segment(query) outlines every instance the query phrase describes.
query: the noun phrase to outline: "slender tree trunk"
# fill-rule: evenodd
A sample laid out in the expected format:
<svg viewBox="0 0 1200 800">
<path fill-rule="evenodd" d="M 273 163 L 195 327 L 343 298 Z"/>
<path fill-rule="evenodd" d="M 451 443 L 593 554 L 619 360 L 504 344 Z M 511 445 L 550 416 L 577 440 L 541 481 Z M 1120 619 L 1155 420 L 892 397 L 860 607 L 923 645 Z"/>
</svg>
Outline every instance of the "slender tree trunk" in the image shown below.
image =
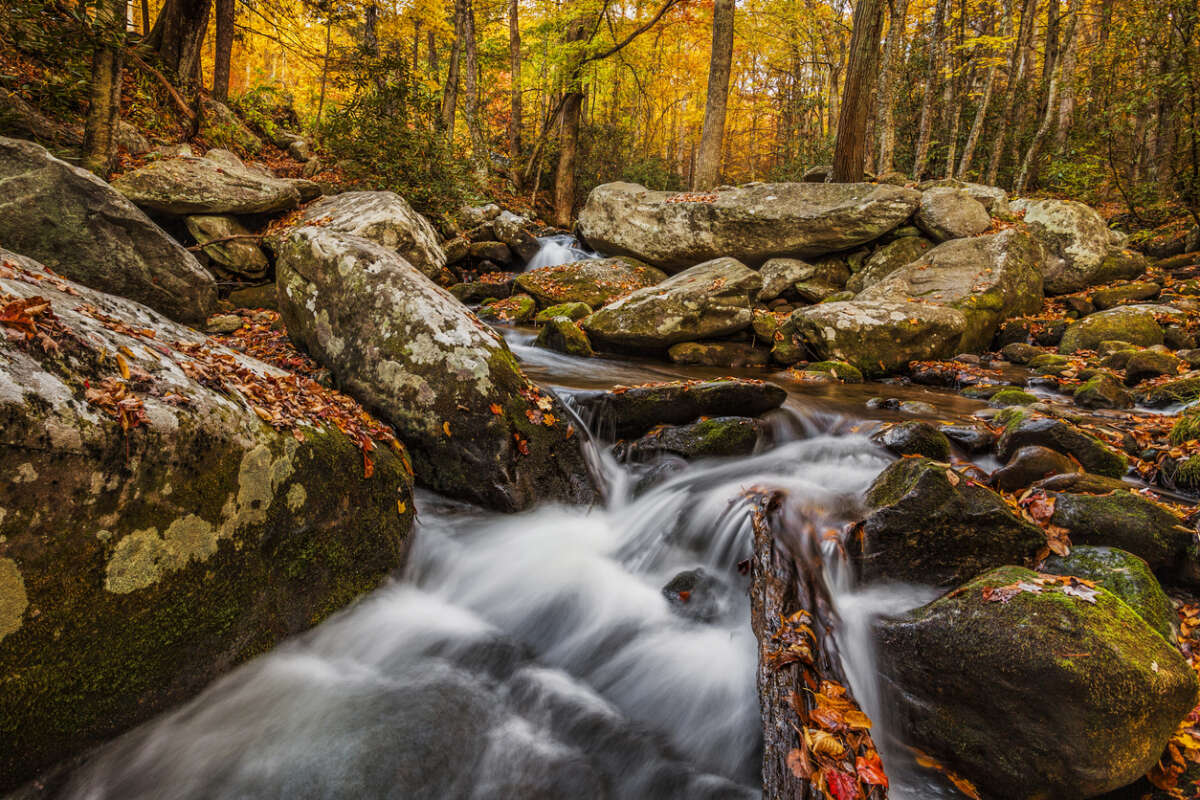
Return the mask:
<svg viewBox="0 0 1200 800">
<path fill-rule="evenodd" d="M 378 36 L 377 32 L 379 12 L 377 3 L 372 2 L 367 5 L 364 14 L 364 21 L 362 47 L 364 52 L 370 56 L 378 55 Z"/>
<path fill-rule="evenodd" d="M 207 29 L 212 0 L 166 0 L 147 40 L 147 45 L 156 52 L 161 60 L 183 85 L 193 85 L 199 66 L 204 37 Z"/>
<path fill-rule="evenodd" d="M 582 63 L 578 62 L 570 67 L 560 118 L 560 139 L 559 156 L 556 169 L 554 191 L 554 224 L 564 228 L 570 226 L 574 205 L 577 182 L 576 173 L 576 161 L 581 112 L 584 97 L 581 71 Z M 583 17 L 577 17 L 569 23 L 565 39 L 568 43 L 584 41 L 587 36 L 587 27 Z"/>
<path fill-rule="evenodd" d="M 835 144 L 831 181 L 840 183 L 861 181 L 864 173 L 867 142 L 867 123 L 879 56 L 879 43 L 885 0 L 858 0 L 854 12 L 849 57 Z"/>
<path fill-rule="evenodd" d="M 325 41 L 320 84 L 319 102 L 315 121 L 319 124 L 321 120 L 325 101 L 329 67 L 329 62 L 331 35 L 332 18 L 328 17 L 326 21 Z"/>
<path fill-rule="evenodd" d="M 488 155 L 479 117 L 478 68 L 475 22 L 472 0 L 465 0 L 464 48 L 465 58 L 465 95 L 464 110 L 471 141 L 473 170 L 479 179 L 487 176 Z"/>
<path fill-rule="evenodd" d="M 440 73 L 440 69 L 437 49 L 436 34 L 432 27 L 427 32 L 427 67 L 429 76 L 436 81 Z"/>
<path fill-rule="evenodd" d="M 1074 36 L 1070 37 L 1065 49 L 1061 55 L 1062 86 L 1060 87 L 1058 107 L 1053 111 L 1056 115 L 1053 148 L 1054 154 L 1062 154 L 1065 150 L 1076 103 L 1076 95 L 1070 84 L 1076 71 L 1079 47 L 1077 26 Z"/>
<path fill-rule="evenodd" d="M 879 148 L 876 174 L 883 175 L 894 171 L 895 133 L 895 123 L 894 119 L 896 86 L 900 64 L 900 57 L 904 47 L 905 29 L 909 0 L 892 0 L 889 4 L 889 28 L 885 46 L 876 114 Z"/>
<path fill-rule="evenodd" d="M 464 37 L 467 4 L 466 0 L 454 0 L 454 29 L 455 33 L 449 60 L 448 75 L 444 85 L 440 119 L 442 130 L 446 131 L 448 136 L 452 137 L 455 122 L 460 66 Z"/>
<path fill-rule="evenodd" d="M 141 10 L 141 26 L 143 38 L 145 38 L 149 33 L 151 29 L 151 21 L 149 4 L 149 0 L 141 0 L 140 4 Z"/>
<path fill-rule="evenodd" d="M 512 174 L 518 193 L 521 189 L 520 182 L 520 171 L 517 167 L 521 154 L 522 103 L 521 56 L 521 39 L 519 25 L 519 0 L 510 0 L 508 10 L 509 34 L 509 66 L 511 75 L 510 114 L 508 129 L 509 154 L 512 166 Z"/>
<path fill-rule="evenodd" d="M 993 63 L 988 70 L 983 93 L 970 131 L 957 169 L 957 177 L 961 180 L 966 180 L 989 107 L 994 88 L 998 67 L 998 63 Z M 1003 38 L 1008 38 L 1011 34 L 1012 22 L 1013 0 L 1005 0 L 1002 12 L 1003 17 L 1001 21 Z"/>
<path fill-rule="evenodd" d="M 420 62 L 419 55 L 421 20 L 415 18 L 414 23 L 410 64 L 411 62 L 410 74 L 414 76 L 418 74 Z"/>
<path fill-rule="evenodd" d="M 126 4 L 125 0 L 105 0 L 97 9 L 95 20 L 97 39 L 93 60 L 93 70 L 89 93 L 89 105 L 85 123 L 81 154 L 81 162 L 83 167 L 102 177 L 107 177 L 115 156 L 117 127 L 119 123 L 123 57 L 122 50 Z"/>
<path fill-rule="evenodd" d="M 1031 176 L 1036 170 L 1036 163 L 1039 156 L 1042 144 L 1048 132 L 1054 116 L 1053 112 L 1063 83 L 1063 65 L 1061 60 L 1051 76 L 1047 94 L 1046 108 L 1038 127 L 1027 150 L 1014 186 L 1014 193 L 1021 194 L 1026 190 Z M 1068 48 L 1072 47 L 1077 25 L 1076 0 L 1072 0 L 1071 4 L 1067 12 L 1069 16 L 1065 36 Z"/>
<path fill-rule="evenodd" d="M 212 92 L 213 98 L 221 102 L 227 102 L 230 82 L 232 48 L 234 36 L 236 0 L 215 0 L 215 41 Z"/>
<path fill-rule="evenodd" d="M 695 190 L 707 190 L 717 185 L 720 176 L 723 138 L 726 118 L 733 46 L 735 0 L 715 0 L 713 9 L 712 40 L 706 102 L 702 131 L 692 185 Z"/>
<path fill-rule="evenodd" d="M 944 26 L 949 0 L 938 0 L 932 24 L 928 55 L 929 59 L 918 127 L 918 134 L 912 174 L 915 179 L 920 180 L 926 168 L 931 137 L 934 111 L 933 104 L 936 86 L 940 76 L 943 48 Z"/>
<path fill-rule="evenodd" d="M 991 185 L 996 184 L 1006 136 L 1015 107 L 1020 77 L 1021 56 L 1024 50 L 1026 39 L 1032 27 L 1032 19 L 1037 0 L 1023 0 L 1021 16 L 1008 67 L 1006 94 L 1003 108 L 993 135 L 992 147 L 984 183 Z"/>
</svg>

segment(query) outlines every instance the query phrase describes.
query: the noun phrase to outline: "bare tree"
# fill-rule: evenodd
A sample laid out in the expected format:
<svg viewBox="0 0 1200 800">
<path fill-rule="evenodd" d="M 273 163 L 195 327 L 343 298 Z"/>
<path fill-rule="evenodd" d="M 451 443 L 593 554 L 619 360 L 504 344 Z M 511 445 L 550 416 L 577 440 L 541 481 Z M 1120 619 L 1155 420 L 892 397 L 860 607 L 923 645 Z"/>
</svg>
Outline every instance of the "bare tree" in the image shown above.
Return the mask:
<svg viewBox="0 0 1200 800">
<path fill-rule="evenodd" d="M 231 60 L 235 26 L 236 0 L 215 0 L 215 36 L 212 90 L 211 95 L 218 101 L 225 102 L 228 98 L 231 68 Z"/>
<path fill-rule="evenodd" d="M 1064 78 L 1063 69 L 1065 59 L 1060 59 L 1050 78 L 1044 112 L 1033 138 L 1030 142 L 1013 188 L 1016 193 L 1023 193 L 1029 184 L 1031 175 L 1036 171 L 1036 164 L 1041 152 L 1041 148 L 1055 115 L 1055 111 Z M 1073 48 L 1078 21 L 1077 6 L 1078 0 L 1071 0 L 1067 13 L 1069 18 L 1064 36 L 1067 49 Z"/>
<path fill-rule="evenodd" d="M 485 177 L 487 172 L 488 154 L 479 117 L 478 68 L 477 47 L 474 9 L 471 0 L 463 0 L 466 6 L 463 32 L 465 61 L 465 91 L 464 110 L 472 147 L 472 164 L 477 177 Z"/>
<path fill-rule="evenodd" d="M 466 19 L 467 4 L 466 0 L 454 0 L 454 38 L 449 59 L 448 74 L 444 85 L 440 117 L 440 128 L 452 137 L 454 128 L 457 102 L 458 88 Z"/>
<path fill-rule="evenodd" d="M 692 183 L 694 189 L 710 189 L 718 183 L 721 167 L 721 159 L 730 79 L 733 45 L 735 0 L 714 0 L 711 52 L 705 112 L 695 172 Z"/>
<path fill-rule="evenodd" d="M 892 0 L 889 4 L 889 25 L 881 71 L 876 114 L 879 146 L 877 172 L 881 175 L 894 171 L 895 133 L 894 115 L 897 74 L 904 45 L 908 0 Z"/>
<path fill-rule="evenodd" d="M 933 102 L 935 91 L 940 74 L 945 46 L 944 39 L 944 26 L 949 0 L 938 0 L 930 33 L 928 65 L 918 127 L 918 137 L 915 152 L 912 177 L 920 180 L 926 168 L 931 137 L 934 111 Z"/>
<path fill-rule="evenodd" d="M 879 44 L 885 0 L 858 0 L 853 17 L 853 24 L 846 80 L 844 85 L 835 144 L 831 180 L 835 182 L 854 182 L 862 180 L 865 166 L 868 116 L 879 58 Z"/>
</svg>

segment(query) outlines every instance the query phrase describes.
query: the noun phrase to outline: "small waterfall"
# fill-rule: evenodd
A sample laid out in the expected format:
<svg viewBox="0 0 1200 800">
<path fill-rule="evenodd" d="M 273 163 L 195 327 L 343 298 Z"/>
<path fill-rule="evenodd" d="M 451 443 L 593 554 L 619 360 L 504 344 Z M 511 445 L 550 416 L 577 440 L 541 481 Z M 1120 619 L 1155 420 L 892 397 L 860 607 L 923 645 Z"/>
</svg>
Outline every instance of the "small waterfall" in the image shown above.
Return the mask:
<svg viewBox="0 0 1200 800">
<path fill-rule="evenodd" d="M 538 240 L 541 246 L 538 252 L 526 267 L 526 271 L 534 269 L 601 257 L 599 254 L 583 249 L 576 238 L 568 234 L 557 234 L 552 236 L 540 237 Z"/>
</svg>

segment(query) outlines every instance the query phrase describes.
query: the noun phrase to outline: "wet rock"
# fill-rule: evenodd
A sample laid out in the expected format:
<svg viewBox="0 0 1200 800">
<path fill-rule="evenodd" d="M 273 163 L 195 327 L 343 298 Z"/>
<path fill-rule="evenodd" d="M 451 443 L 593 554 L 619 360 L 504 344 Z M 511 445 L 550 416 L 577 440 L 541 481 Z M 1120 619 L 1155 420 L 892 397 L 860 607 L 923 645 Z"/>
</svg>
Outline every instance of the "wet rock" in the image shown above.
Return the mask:
<svg viewBox="0 0 1200 800">
<path fill-rule="evenodd" d="M 904 413 L 912 415 L 929 416 L 935 416 L 938 412 L 936 408 L 932 404 L 921 401 L 907 400 L 899 403 L 898 410 Z"/>
<path fill-rule="evenodd" d="M 518 324 L 532 321 L 536 311 L 536 303 L 530 296 L 523 294 L 514 294 L 508 298 L 492 300 L 483 304 L 478 311 L 479 318 L 495 319 L 501 322 Z"/>
<path fill-rule="evenodd" d="M 469 250 L 470 257 L 479 261 L 490 261 L 502 265 L 507 265 L 513 263 L 514 255 L 510 249 L 505 243 L 497 241 L 478 241 L 471 244 Z"/>
<path fill-rule="evenodd" d="M 1061 353 L 1071 353 L 1083 350 L 1095 350 L 1102 341 L 1119 340 L 1143 347 L 1163 344 L 1163 332 L 1150 308 L 1143 306 L 1123 306 L 1096 313 L 1069 325 L 1062 338 L 1059 347 Z"/>
<path fill-rule="evenodd" d="M 951 450 L 950 441 L 941 430 L 927 422 L 910 420 L 885 427 L 871 436 L 873 441 L 898 455 L 917 455 L 944 462 L 949 461 Z"/>
<path fill-rule="evenodd" d="M 1102 373 L 1096 375 L 1077 387 L 1074 393 L 1075 404 L 1085 408 L 1098 409 L 1122 409 L 1132 407 L 1133 403 L 1132 397 L 1115 378 L 1107 374 Z"/>
<path fill-rule="evenodd" d="M 704 623 L 711 623 L 720 616 L 724 605 L 723 601 L 728 590 L 723 581 L 702 568 L 697 568 L 678 573 L 663 587 L 662 592 L 672 610 L 686 619 Z"/>
<path fill-rule="evenodd" d="M 635 291 L 662 283 L 668 277 L 661 271 L 626 256 L 606 259 L 594 259 L 540 268 L 520 274 L 515 281 L 521 290 L 533 296 L 542 307 L 568 302 L 586 303 L 593 309 L 599 309 Z"/>
<path fill-rule="evenodd" d="M 217 291 L 213 277 L 195 258 L 109 185 L 89 173 L 57 159 L 37 144 L 0 137 L 0 242 L 6 248 L 38 260 L 60 274 L 84 285 L 139 301 L 175 320 L 201 322 L 216 308 Z"/>
<path fill-rule="evenodd" d="M 1090 295 L 1090 300 L 1096 309 L 1104 310 L 1128 303 L 1156 299 L 1163 289 L 1159 284 L 1148 282 L 1136 282 L 1121 286 L 1097 290 Z"/>
<path fill-rule="evenodd" d="M 1197 679 L 1178 651 L 1114 594 L 1098 586 L 1092 601 L 1065 593 L 1061 586 L 1038 586 L 1038 573 L 1008 565 L 981 576 L 955 591 L 902 617 L 884 620 L 877 628 L 886 677 L 899 709 L 898 723 L 914 743 L 975 784 L 984 796 L 1010 798 L 1088 798 L 1133 782 L 1156 762 L 1177 725 L 1196 703 Z M 1002 602 L 995 600 L 998 592 L 1013 596 Z M 1020 591 L 1021 582 L 1038 591 Z"/>
<path fill-rule="evenodd" d="M 986 209 L 965 190 L 951 187 L 934 187 L 923 192 L 914 218 L 918 227 L 936 242 L 944 242 L 951 239 L 970 237 L 983 233 L 991 226 L 991 218 Z"/>
<path fill-rule="evenodd" d="M 510 250 L 524 263 L 530 262 L 540 251 L 541 246 L 537 239 L 523 228 L 520 219 L 515 217 L 511 218 L 502 215 L 492 222 L 493 230 L 497 239 L 507 245 Z"/>
<path fill-rule="evenodd" d="M 251 279 L 261 279 L 269 268 L 269 260 L 258 243 L 259 237 L 254 235 L 234 217 L 223 215 L 192 215 L 184 218 L 188 231 L 202 247 L 201 251 L 214 263 L 229 273 Z"/>
<path fill-rule="evenodd" d="M 455 284 L 447 288 L 454 297 L 466 304 L 480 303 L 490 299 L 502 299 L 512 296 L 515 285 L 515 274 L 510 272 L 492 272 L 482 276 L 476 281 Z"/>
<path fill-rule="evenodd" d="M 771 358 L 768 349 L 741 342 L 714 341 L 716 342 L 685 342 L 674 345 L 668 349 L 668 358 L 675 364 L 723 367 L 757 367 L 766 366 Z"/>
<path fill-rule="evenodd" d="M 583 321 L 583 327 L 597 346 L 603 348 L 661 351 L 680 342 L 715 338 L 735 333 L 750 327 L 752 299 L 761 286 L 761 276 L 733 258 L 720 258 L 690 268 L 656 285 L 636 291 L 598 311 Z"/>
<path fill-rule="evenodd" d="M 0 737 L 0 791 L 133 726 L 195 694 L 218 675 L 312 625 L 386 579 L 402 563 L 412 519 L 411 483 L 401 453 L 382 446 L 373 453 L 374 475 L 365 478 L 360 444 L 334 427 L 301 426 L 304 442 L 262 421 L 240 393 L 216 389 L 195 370 L 204 368 L 186 350 L 201 346 L 245 369 L 248 376 L 280 376 L 279 371 L 223 347 L 135 302 L 45 275 L 31 259 L 0 251 L 17 278 L 0 277 L 0 291 L 18 298 L 43 297 L 67 333 L 55 337 L 60 349 L 51 355 L 35 343 L 0 336 L 0 462 L 10 479 L 0 482 L 4 540 L 0 544 L 0 669 L 7 687 L 0 695 L 0 720 L 21 735 Z M 128 430 L 101 404 L 117 398 L 112 387 L 124 387 Z M 112 355 L 120 351 L 131 374 L 124 382 Z M 120 331 L 154 330 L 154 339 Z"/>
<path fill-rule="evenodd" d="M 765 424 L 758 419 L 743 417 L 727 416 L 710 418 L 679 426 L 666 426 L 652 431 L 639 439 L 618 448 L 619 457 L 632 461 L 643 461 L 663 453 L 675 455 L 687 459 L 736 456 L 745 456 L 753 453 L 765 429 Z"/>
<path fill-rule="evenodd" d="M 1011 406 L 1027 406 L 1039 402 L 1039 397 L 1016 387 L 1003 387 L 988 398 L 990 405 L 999 408 Z"/>
<path fill-rule="evenodd" d="M 544 308 L 535 315 L 534 320 L 538 324 L 546 323 L 557 317 L 565 317 L 573 322 L 580 320 L 594 312 L 588 304 L 580 302 L 566 302 Z"/>
<path fill-rule="evenodd" d="M 281 244 L 277 262 L 280 308 L 290 337 L 336 375 L 343 389 L 383 415 L 410 448 L 418 480 L 436 491 L 503 510 L 523 509 L 540 499 L 588 503 L 596 494 L 580 445 L 559 402 L 527 379 L 501 337 L 392 250 L 359 237 L 320 227 L 302 227 L 291 232 Z"/>
<path fill-rule="evenodd" d="M 1135 396 L 1139 402 L 1152 407 L 1163 407 L 1179 403 L 1189 403 L 1200 398 L 1200 373 L 1193 372 L 1175 379 L 1143 389 L 1136 391 Z"/>
<path fill-rule="evenodd" d="M 1000 351 L 1005 360 L 1015 364 L 1025 364 L 1043 353 L 1040 349 L 1029 344 L 1021 342 L 1014 342 L 1004 346 Z"/>
<path fill-rule="evenodd" d="M 287 181 L 263 175 L 233 161 L 212 158 L 180 157 L 156 161 L 123 174 L 112 182 L 112 186 L 129 200 L 140 207 L 171 215 L 256 214 L 277 213 L 295 208 L 300 203 L 298 190 Z"/>
<path fill-rule="evenodd" d="M 1063 420 L 1041 417 L 1025 416 L 1015 420 L 1007 426 L 998 443 L 998 455 L 1005 463 L 1021 448 L 1031 445 L 1039 445 L 1073 457 L 1089 472 L 1118 478 L 1125 474 L 1128 464 L 1127 456 L 1112 449 L 1096 438 Z"/>
<path fill-rule="evenodd" d="M 1028 562 L 1045 543 L 1044 532 L 1014 514 L 998 494 L 940 463 L 921 458 L 903 458 L 893 463 L 872 483 L 865 500 L 871 512 L 861 524 L 860 549 L 855 559 L 864 581 L 884 579 L 924 584 L 947 585 L 960 582 L 998 565 Z"/>
<path fill-rule="evenodd" d="M 1147 564 L 1143 559 L 1129 552 L 1115 548 L 1081 545 L 1073 547 L 1067 556 L 1051 555 L 1040 568 L 1042 572 L 1055 575 L 1073 576 L 1095 582 L 1122 600 L 1168 641 L 1175 642 L 1175 614 L 1168 598 Z"/>
<path fill-rule="evenodd" d="M 937 427 L 951 442 L 959 446 L 969 454 L 991 451 L 999 436 L 985 425 L 981 424 L 942 424 Z"/>
<path fill-rule="evenodd" d="M 1104 494 L 1117 490 L 1124 490 L 1129 489 L 1130 485 L 1119 479 L 1086 472 L 1076 472 L 1056 475 L 1037 482 L 1033 487 L 1049 491 L 1100 494 Z"/>
<path fill-rule="evenodd" d="M 863 269 L 853 275 L 846 283 L 846 288 L 856 294 L 881 281 L 898 269 L 917 260 L 933 246 L 931 242 L 918 236 L 905 236 L 881 246 L 866 260 Z"/>
<path fill-rule="evenodd" d="M 438 278 L 446 267 L 447 258 L 439 243 L 439 237 L 427 219 L 413 210 L 404 198 L 394 192 L 380 191 L 354 191 L 326 197 L 306 208 L 298 224 L 322 226 L 334 231 L 362 237 L 398 253 L 423 274 L 432 278 Z"/>
<path fill-rule="evenodd" d="M 600 431 L 611 431 L 617 439 L 637 436 L 660 424 L 675 425 L 687 423 L 703 416 L 758 416 L 782 405 L 788 395 L 780 386 L 763 381 L 740 379 L 724 379 L 698 382 L 679 381 L 602 391 L 577 392 L 573 396 L 575 403 L 583 412 L 591 414 Z"/>
<path fill-rule="evenodd" d="M 586 334 L 567 316 L 558 316 L 551 319 L 543 326 L 535 340 L 534 345 L 579 357 L 593 357 L 594 353 Z"/>
<path fill-rule="evenodd" d="M 1052 199 L 1018 199 L 1011 204 L 1015 210 L 1025 212 L 1024 221 L 1044 244 L 1049 254 L 1045 271 L 1044 288 L 1047 294 L 1065 294 L 1120 279 L 1132 279 L 1141 276 L 1146 268 L 1146 261 L 1140 254 L 1112 245 L 1106 223 L 1096 211 L 1078 202 Z"/>
<path fill-rule="evenodd" d="M 755 266 L 777 256 L 806 258 L 849 249 L 873 240 L 902 224 L 918 206 L 921 196 L 914 190 L 895 186 L 866 184 L 764 183 L 721 189 L 712 202 L 670 202 L 673 193 L 652 191 L 631 183 L 608 183 L 593 189 L 579 217 L 578 228 L 593 248 L 605 253 L 633 256 L 671 273 L 719 257 L 730 257 Z"/>
<path fill-rule="evenodd" d="M 1145 380 L 1156 378 L 1163 375 L 1173 375 L 1178 373 L 1183 362 L 1173 354 L 1155 349 L 1146 349 L 1134 353 L 1127 359 L 1125 367 L 1127 385 L 1135 385 Z"/>
<path fill-rule="evenodd" d="M 802 382 L 836 382 L 854 384 L 863 383 L 863 376 L 860 370 L 844 361 L 820 361 L 806 364 L 802 370 L 794 370 L 790 372 Z"/>
<path fill-rule="evenodd" d="M 1006 465 L 992 474 L 990 484 L 1000 490 L 1012 492 L 1026 487 L 1049 476 L 1078 471 L 1078 465 L 1068 457 L 1054 450 L 1036 445 L 1029 445 L 1018 449 L 1011 457 Z"/>
</svg>

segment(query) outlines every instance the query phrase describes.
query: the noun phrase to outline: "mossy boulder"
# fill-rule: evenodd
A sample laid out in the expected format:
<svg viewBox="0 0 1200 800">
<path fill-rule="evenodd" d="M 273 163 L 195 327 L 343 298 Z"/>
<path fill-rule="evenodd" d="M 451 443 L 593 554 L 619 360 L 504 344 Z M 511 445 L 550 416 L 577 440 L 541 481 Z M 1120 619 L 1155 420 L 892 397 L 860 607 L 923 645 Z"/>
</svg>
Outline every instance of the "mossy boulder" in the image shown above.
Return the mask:
<svg viewBox="0 0 1200 800">
<path fill-rule="evenodd" d="M 1096 350 L 1100 343 L 1109 340 L 1119 340 L 1146 347 L 1163 343 L 1163 332 L 1153 312 L 1144 306 L 1123 306 L 1092 314 L 1068 326 L 1059 344 L 1059 352 L 1067 354 L 1085 350 Z"/>
<path fill-rule="evenodd" d="M 591 418 L 592 426 L 604 433 L 612 433 L 615 438 L 628 438 L 642 435 L 657 425 L 678 425 L 691 422 L 700 417 L 735 416 L 758 416 L 782 405 L 788 396 L 784 389 L 772 383 L 756 380 L 728 378 L 710 381 L 677 381 L 618 388 L 612 390 L 578 392 L 573 395 L 575 405 Z"/>
<path fill-rule="evenodd" d="M 1132 302 L 1137 302 L 1156 299 L 1163 289 L 1159 284 L 1150 282 L 1134 282 L 1125 285 L 1097 290 L 1091 293 L 1089 299 L 1097 310 L 1105 310 Z"/>
<path fill-rule="evenodd" d="M 1040 401 L 1037 396 L 1016 387 L 1006 387 L 992 394 L 988 399 L 990 405 L 1001 408 L 1015 405 L 1026 406 Z"/>
<path fill-rule="evenodd" d="M 793 373 L 799 372 L 802 380 L 827 380 L 833 382 L 856 384 L 862 383 L 864 379 L 862 372 L 857 368 L 847 362 L 834 360 L 810 362 L 800 371 L 792 370 Z"/>
<path fill-rule="evenodd" d="M 574 322 L 580 320 L 594 312 L 588 304 L 580 302 L 568 302 L 547 307 L 536 314 L 533 322 L 544 325 L 557 317 L 565 317 Z"/>
<path fill-rule="evenodd" d="M 1042 352 L 1039 348 L 1024 342 L 1012 342 L 1001 347 L 1001 354 L 1005 360 L 1015 364 L 1027 364 L 1033 359 L 1042 354 Z"/>
<path fill-rule="evenodd" d="M 1085 408 L 1096 409 L 1122 409 L 1131 407 L 1133 403 L 1133 398 L 1121 385 L 1115 378 L 1107 374 L 1101 373 L 1090 378 L 1076 388 L 1073 395 L 1075 404 Z"/>
<path fill-rule="evenodd" d="M 525 323 L 532 320 L 536 312 L 536 304 L 533 298 L 525 294 L 514 294 L 509 297 L 501 299 L 491 299 L 485 302 L 478 310 L 478 315 L 483 318 L 489 318 L 505 323 Z"/>
<path fill-rule="evenodd" d="M 888 425 L 872 435 L 871 440 L 898 455 L 917 455 L 944 462 L 949 460 L 951 453 L 950 441 L 942 431 L 928 422 L 916 420 L 909 420 L 892 425 Z"/>
<path fill-rule="evenodd" d="M 1111 448 L 1096 438 L 1063 420 L 1030 416 L 1025 416 L 1008 423 L 998 443 L 998 456 L 1006 462 L 1019 448 L 1031 445 L 1040 445 L 1074 457 L 1087 471 L 1112 477 L 1122 477 L 1128 466 L 1128 459 L 1124 454 Z"/>
<path fill-rule="evenodd" d="M 1183 403 L 1192 403 L 1200 398 L 1200 373 L 1192 372 L 1178 378 L 1135 391 L 1135 395 L 1139 402 L 1152 407 L 1163 407 Z"/>
<path fill-rule="evenodd" d="M 577 357 L 591 357 L 595 355 L 586 334 L 568 317 L 560 316 L 550 320 L 543 326 L 534 342 L 535 346 L 560 352 Z"/>
<path fill-rule="evenodd" d="M 991 485 L 1003 491 L 1017 491 L 1049 476 L 1078 471 L 1078 467 L 1069 457 L 1052 449 L 1036 445 L 1029 445 L 1020 448 L 1009 458 L 1008 463 L 990 476 Z"/>
<path fill-rule="evenodd" d="M 1159 349 L 1151 348 L 1132 353 L 1125 364 L 1126 384 L 1133 386 L 1143 381 L 1166 375 L 1174 375 L 1178 373 L 1183 364 L 1182 360 L 1173 354 Z"/>
<path fill-rule="evenodd" d="M 684 342 L 674 345 L 668 349 L 668 358 L 676 364 L 722 367 L 755 367 L 766 366 L 770 359 L 770 351 L 764 348 L 755 346 L 748 342 L 716 341 L 700 341 L 696 342 Z"/>
<path fill-rule="evenodd" d="M 1042 572 L 1056 575 L 1073 576 L 1095 582 L 1117 596 L 1135 611 L 1155 630 L 1169 641 L 1175 641 L 1175 614 L 1169 599 L 1146 562 L 1138 556 L 1117 548 L 1081 545 L 1073 547 L 1067 556 L 1050 556 L 1041 567 Z"/>
<path fill-rule="evenodd" d="M 1177 650 L 1122 600 L 1101 586 L 1075 595 L 1064 591 L 1063 581 L 1012 565 L 992 570 L 926 606 L 879 624 L 878 637 L 886 680 L 898 709 L 896 723 L 912 742 L 976 785 L 983 796 L 1016 800 L 1051 798 L 1081 800 L 1130 784 L 1157 762 L 1169 737 L 1197 700 L 1197 677 Z"/>
<path fill-rule="evenodd" d="M 599 309 L 637 290 L 656 285 L 667 279 L 667 275 L 662 271 L 629 257 L 618 257 L 603 259 L 593 259 L 539 268 L 523 273 L 517 277 L 516 283 L 520 290 L 534 297 L 542 308 L 567 302 L 585 303 L 593 309 Z"/>
<path fill-rule="evenodd" d="M 1179 445 L 1189 441 L 1200 439 L 1200 407 L 1191 407 L 1183 411 L 1172 427 L 1169 436 L 1169 440 L 1172 444 Z"/>
<path fill-rule="evenodd" d="M 686 425 L 661 427 L 626 445 L 618 445 L 617 456 L 634 461 L 644 461 L 660 454 L 671 454 L 687 459 L 749 455 L 753 453 L 765 430 L 765 423 L 755 418 L 729 416 L 703 419 Z"/>
<path fill-rule="evenodd" d="M 1043 531 L 1018 517 L 998 494 L 951 469 L 949 465 L 923 458 L 901 458 L 882 472 L 867 491 L 866 504 L 870 510 L 853 541 L 855 561 L 864 581 L 883 579 L 944 586 L 959 583 L 997 565 L 1028 562 L 1046 542 Z"/>
<path fill-rule="evenodd" d="M 389 421 L 411 450 L 418 481 L 434 490 L 502 510 L 523 509 L 540 499 L 579 502 L 594 500 L 595 490 L 580 444 L 557 397 L 540 389 L 524 375 L 503 339 L 394 251 L 362 238 L 318 227 L 302 227 L 291 232 L 281 244 L 277 262 L 280 309 L 291 338 L 337 377 L 340 386 Z"/>
<path fill-rule="evenodd" d="M 0 336 L 0 461 L 8 479 L 0 483 L 0 722 L 0 793 L 194 695 L 218 675 L 316 623 L 385 580 L 404 560 L 412 519 L 411 474 L 402 448 L 377 447 L 370 455 L 374 473 L 367 477 L 359 443 L 333 426 L 298 425 L 296 434 L 267 425 L 240 390 L 222 388 L 211 358 L 241 370 L 235 382 L 288 393 L 295 378 L 217 344 L 139 304 L 49 276 L 33 261 L 0 251 L 16 278 L 0 278 L 0 291 L 17 298 L 42 297 L 62 328 L 49 334 L 59 347 L 47 351 L 38 342 Z M 134 423 L 125 430 L 117 416 L 121 407 Z M 125 393 L 123 406 L 114 405 L 117 390 Z"/>
</svg>

